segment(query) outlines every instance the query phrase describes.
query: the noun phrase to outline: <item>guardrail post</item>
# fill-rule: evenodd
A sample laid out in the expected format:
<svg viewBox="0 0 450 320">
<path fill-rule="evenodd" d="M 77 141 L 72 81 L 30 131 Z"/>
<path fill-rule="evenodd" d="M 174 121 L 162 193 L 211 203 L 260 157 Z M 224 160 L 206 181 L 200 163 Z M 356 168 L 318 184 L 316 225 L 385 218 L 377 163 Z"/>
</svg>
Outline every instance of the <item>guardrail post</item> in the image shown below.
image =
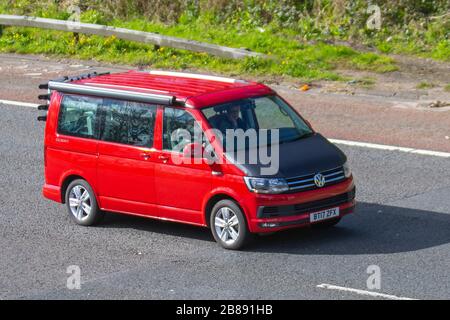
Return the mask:
<svg viewBox="0 0 450 320">
<path fill-rule="evenodd" d="M 79 40 L 79 33 L 74 32 L 73 34 L 74 38 L 75 45 L 76 43 L 78 46 Z"/>
<path fill-rule="evenodd" d="M 2 37 L 3 33 L 3 27 L 4 26 L 0 25 L 0 37 Z"/>
</svg>

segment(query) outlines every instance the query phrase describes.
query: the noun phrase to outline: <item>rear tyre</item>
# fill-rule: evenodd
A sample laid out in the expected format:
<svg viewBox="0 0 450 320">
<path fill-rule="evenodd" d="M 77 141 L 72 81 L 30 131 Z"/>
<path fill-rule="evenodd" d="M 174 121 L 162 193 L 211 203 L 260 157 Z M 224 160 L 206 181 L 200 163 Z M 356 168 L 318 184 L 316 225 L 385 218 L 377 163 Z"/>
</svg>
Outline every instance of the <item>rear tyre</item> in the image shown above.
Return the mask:
<svg viewBox="0 0 450 320">
<path fill-rule="evenodd" d="M 100 222 L 104 216 L 104 212 L 99 209 L 95 195 L 91 187 L 85 180 L 77 179 L 70 183 L 66 190 L 65 199 L 69 214 L 74 221 L 79 225 L 88 226 L 94 225 Z"/>
<path fill-rule="evenodd" d="M 239 250 L 249 243 L 249 241 L 253 238 L 251 233 L 249 232 L 247 222 L 242 211 L 234 201 L 230 200 L 220 200 L 213 208 L 210 217 L 210 224 L 212 233 L 214 238 L 223 248 L 233 250 Z"/>
<path fill-rule="evenodd" d="M 324 221 L 319 223 L 313 224 L 312 225 L 313 228 L 319 229 L 323 229 L 330 228 L 338 224 L 341 220 L 340 216 L 339 218 L 336 218 Z"/>
</svg>

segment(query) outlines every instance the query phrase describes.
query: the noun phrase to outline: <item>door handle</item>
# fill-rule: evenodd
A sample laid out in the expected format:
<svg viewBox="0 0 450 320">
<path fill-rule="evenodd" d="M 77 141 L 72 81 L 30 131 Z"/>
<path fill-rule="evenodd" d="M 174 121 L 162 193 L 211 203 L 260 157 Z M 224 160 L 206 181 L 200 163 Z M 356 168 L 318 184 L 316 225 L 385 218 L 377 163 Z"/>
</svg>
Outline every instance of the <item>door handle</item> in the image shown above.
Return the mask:
<svg viewBox="0 0 450 320">
<path fill-rule="evenodd" d="M 158 159 L 163 161 L 165 163 L 168 161 L 169 157 L 169 156 L 164 155 L 160 155 L 159 154 Z"/>
<path fill-rule="evenodd" d="M 141 153 L 140 156 L 145 160 L 147 160 L 151 158 L 151 154 L 147 153 Z"/>
</svg>

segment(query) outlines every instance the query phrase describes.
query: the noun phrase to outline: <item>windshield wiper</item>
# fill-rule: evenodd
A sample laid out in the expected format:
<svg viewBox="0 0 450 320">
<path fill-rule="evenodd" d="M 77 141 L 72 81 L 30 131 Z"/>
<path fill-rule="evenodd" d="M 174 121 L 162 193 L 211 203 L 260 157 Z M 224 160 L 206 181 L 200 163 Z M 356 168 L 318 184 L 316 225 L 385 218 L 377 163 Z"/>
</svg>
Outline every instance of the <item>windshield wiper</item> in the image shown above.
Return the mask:
<svg viewBox="0 0 450 320">
<path fill-rule="evenodd" d="M 278 144 L 288 143 L 296 141 L 302 139 L 310 137 L 315 134 L 312 132 L 308 132 L 310 133 L 306 133 L 302 135 L 300 135 L 294 138 L 288 140 L 280 141 L 280 143 Z"/>
<path fill-rule="evenodd" d="M 313 136 L 314 134 L 314 132 L 310 132 L 306 133 L 299 137 L 299 139 L 307 138 Z"/>
</svg>

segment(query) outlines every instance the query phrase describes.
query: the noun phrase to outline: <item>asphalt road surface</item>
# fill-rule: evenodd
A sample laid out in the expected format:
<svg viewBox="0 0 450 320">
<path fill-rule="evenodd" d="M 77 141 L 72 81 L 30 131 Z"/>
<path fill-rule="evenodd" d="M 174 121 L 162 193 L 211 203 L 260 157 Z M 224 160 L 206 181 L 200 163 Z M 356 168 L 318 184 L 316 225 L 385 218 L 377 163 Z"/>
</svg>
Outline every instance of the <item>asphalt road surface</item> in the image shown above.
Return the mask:
<svg viewBox="0 0 450 320">
<path fill-rule="evenodd" d="M 41 195 L 43 180 L 43 124 L 36 121 L 37 111 L 29 108 L 1 105 L 0 127 L 0 299 L 28 298 L 85 299 L 278 299 L 358 299 L 371 298 L 355 293 L 317 288 L 322 283 L 368 291 L 366 283 L 369 276 L 366 269 L 371 265 L 379 266 L 381 273 L 381 288 L 374 292 L 418 299 L 450 299 L 450 158 L 445 158 L 358 147 L 340 146 L 349 157 L 357 184 L 358 213 L 347 217 L 336 227 L 326 230 L 297 229 L 260 238 L 243 252 L 227 251 L 217 245 L 207 229 L 109 213 L 103 223 L 96 227 L 81 227 L 72 223 L 64 206 L 45 200 Z M 77 265 L 81 270 L 81 289 L 67 290 L 67 267 Z"/>
</svg>

